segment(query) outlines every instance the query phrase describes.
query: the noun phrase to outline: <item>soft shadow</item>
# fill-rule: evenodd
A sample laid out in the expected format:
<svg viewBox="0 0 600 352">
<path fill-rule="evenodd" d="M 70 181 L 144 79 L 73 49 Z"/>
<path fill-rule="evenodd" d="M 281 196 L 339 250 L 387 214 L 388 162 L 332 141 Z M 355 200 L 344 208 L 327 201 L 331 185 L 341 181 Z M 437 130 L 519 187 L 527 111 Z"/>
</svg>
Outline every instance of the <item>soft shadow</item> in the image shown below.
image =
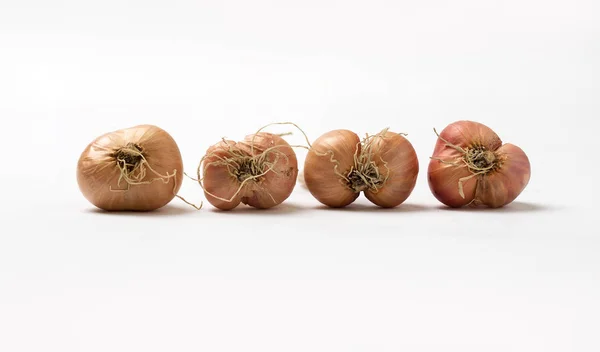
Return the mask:
<svg viewBox="0 0 600 352">
<path fill-rule="evenodd" d="M 213 207 L 209 210 L 212 212 L 221 214 L 248 215 L 256 215 L 260 214 L 269 215 L 278 215 L 298 213 L 306 210 L 306 209 L 295 204 L 287 202 L 289 203 L 283 203 L 268 209 L 260 209 L 249 206 L 242 204 L 231 210 L 221 210 Z"/>
<path fill-rule="evenodd" d="M 166 217 L 186 215 L 193 214 L 199 211 L 190 207 L 189 208 L 174 206 L 167 205 L 154 211 L 108 211 L 97 208 L 86 209 L 85 212 L 88 213 L 98 214 L 112 216 L 118 216 L 141 217 L 158 217 L 156 216 Z"/>
<path fill-rule="evenodd" d="M 373 204 L 362 204 L 354 203 L 342 208 L 332 208 L 324 205 L 320 205 L 313 208 L 314 209 L 330 211 L 335 212 L 335 211 L 342 212 L 366 212 L 389 213 L 403 213 L 420 212 L 424 212 L 434 210 L 433 208 L 421 205 L 415 204 L 400 204 L 399 206 L 392 208 L 383 208 Z"/>
<path fill-rule="evenodd" d="M 475 207 L 452 208 L 445 206 L 438 206 L 437 209 L 450 211 L 465 212 L 479 212 L 502 213 L 518 213 L 541 212 L 557 210 L 557 208 L 552 206 L 533 203 L 515 201 L 503 207 L 499 208 Z"/>
</svg>

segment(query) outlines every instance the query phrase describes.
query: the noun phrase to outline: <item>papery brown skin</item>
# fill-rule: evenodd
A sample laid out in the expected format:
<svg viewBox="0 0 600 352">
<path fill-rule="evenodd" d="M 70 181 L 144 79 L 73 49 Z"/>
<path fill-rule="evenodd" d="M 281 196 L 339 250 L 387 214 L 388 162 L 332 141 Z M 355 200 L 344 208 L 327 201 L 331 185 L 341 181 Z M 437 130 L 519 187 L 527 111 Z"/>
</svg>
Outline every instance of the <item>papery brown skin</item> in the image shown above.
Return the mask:
<svg viewBox="0 0 600 352">
<path fill-rule="evenodd" d="M 226 140 L 218 143 L 208 148 L 206 155 L 208 155 L 204 161 L 204 164 L 209 166 L 203 169 L 203 179 L 202 183 L 205 191 L 205 198 L 214 206 L 222 210 L 229 210 L 235 208 L 240 204 L 243 192 L 239 193 L 234 197 L 240 183 L 236 178 L 231 176 L 227 168 L 222 166 L 211 166 L 209 164 L 216 161 L 220 158 L 225 158 L 229 157 L 228 148 L 236 148 L 236 142 L 231 140 Z M 215 198 L 207 193 L 211 193 L 225 199 L 232 199 L 229 202 Z"/>
<path fill-rule="evenodd" d="M 180 189 L 183 177 L 183 166 L 180 151 L 174 139 L 165 131 L 157 126 L 149 125 L 139 125 L 129 128 L 122 129 L 102 135 L 89 144 L 82 153 L 78 161 L 77 174 L 78 185 L 85 198 L 98 208 L 109 211 L 149 211 L 158 209 L 169 203 L 175 196 Z M 132 185 L 125 191 L 127 184 L 123 179 L 118 186 L 120 171 L 113 153 L 120 148 L 125 147 L 129 142 L 139 145 L 142 149 L 149 166 L 161 175 L 172 175 L 175 171 L 175 176 L 164 180 L 157 180 L 149 184 Z M 158 176 L 148 170 L 143 182 L 152 180 Z"/>
<path fill-rule="evenodd" d="M 309 191 L 318 201 L 327 206 L 336 208 L 347 206 L 356 200 L 360 196 L 341 181 L 343 181 L 335 172 L 336 163 L 332 161 L 332 157 L 337 162 L 338 170 L 341 174 L 346 175 L 354 165 L 354 154 L 361 151 L 360 139 L 356 133 L 348 130 L 341 129 L 331 131 L 324 134 L 318 138 L 312 143 L 312 147 L 307 154 L 303 170 L 304 176 L 304 181 Z"/>
<path fill-rule="evenodd" d="M 382 207 L 389 208 L 398 206 L 406 200 L 412 192 L 416 184 L 417 178 L 419 171 L 419 165 L 416 152 L 411 143 L 402 135 L 387 131 L 382 138 L 374 138 L 372 148 L 374 159 L 381 173 L 387 174 L 389 169 L 389 174 L 383 187 L 376 192 L 369 190 L 364 191 L 366 198 L 375 204 Z"/>
<path fill-rule="evenodd" d="M 530 164 L 528 158 L 520 148 L 510 144 L 503 144 L 500 138 L 492 129 L 478 122 L 464 120 L 455 122 L 449 125 L 441 132 L 436 144 L 428 170 L 428 184 L 434 196 L 445 205 L 456 208 L 468 205 L 483 205 L 493 208 L 502 207 L 514 201 L 527 185 L 530 178 Z M 464 199 L 459 192 L 459 179 L 474 175 L 464 162 L 460 162 L 456 165 L 452 165 L 439 161 L 443 160 L 448 162 L 457 161 L 463 157 L 463 153 L 450 146 L 443 140 L 462 148 L 485 147 L 486 150 L 493 151 L 499 163 L 499 168 L 490 171 L 486 174 L 473 177 L 463 183 Z"/>
<path fill-rule="evenodd" d="M 235 208 L 241 203 L 260 209 L 267 209 L 283 203 L 291 194 L 297 181 L 298 169 L 296 154 L 289 144 L 280 136 L 264 132 L 246 136 L 243 141 L 237 142 L 229 140 L 220 142 L 210 147 L 203 162 L 202 181 L 206 199 L 215 207 L 222 210 L 230 210 Z M 267 153 L 266 161 L 275 162 L 272 170 L 267 172 L 257 180 L 251 180 L 246 182 L 240 192 L 234 197 L 241 184 L 237 178 L 230 174 L 227 166 L 211 164 L 222 158 L 231 158 L 230 150 L 234 150 L 246 156 L 256 156 L 275 146 L 280 146 Z M 217 199 L 214 195 L 224 199 Z"/>
<path fill-rule="evenodd" d="M 530 162 L 527 156 L 521 148 L 512 144 L 506 143 L 496 151 L 498 155 L 503 161 L 502 167 L 496 171 L 481 177 L 478 182 L 477 198 L 484 204 L 490 207 L 495 208 L 501 207 L 514 201 L 529 183 L 530 177 Z"/>
<path fill-rule="evenodd" d="M 322 204 L 335 208 L 344 207 L 354 202 L 360 194 L 349 187 L 343 178 L 335 172 L 335 166 L 340 174 L 347 175 L 355 165 L 354 155 L 361 152 L 361 141 L 357 134 L 351 131 L 342 129 L 328 132 L 321 136 L 315 141 L 307 155 L 303 171 L 306 185 L 312 195 Z M 383 186 L 376 191 L 368 189 L 364 190 L 365 196 L 373 203 L 379 206 L 388 208 L 398 206 L 406 200 L 415 187 L 419 168 L 416 152 L 410 142 L 401 135 L 389 131 L 381 136 L 373 137 L 371 149 L 372 157 L 381 174 L 388 176 Z"/>
</svg>

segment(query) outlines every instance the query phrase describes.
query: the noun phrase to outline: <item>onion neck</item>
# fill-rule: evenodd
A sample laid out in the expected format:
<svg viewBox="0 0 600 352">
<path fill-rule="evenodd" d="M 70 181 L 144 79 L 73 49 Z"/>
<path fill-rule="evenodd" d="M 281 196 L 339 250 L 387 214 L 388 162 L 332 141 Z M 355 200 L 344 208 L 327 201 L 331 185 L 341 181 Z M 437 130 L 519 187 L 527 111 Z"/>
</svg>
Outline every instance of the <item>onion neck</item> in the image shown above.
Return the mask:
<svg viewBox="0 0 600 352">
<path fill-rule="evenodd" d="M 364 167 L 353 168 L 346 176 L 348 186 L 356 193 L 359 193 L 370 189 L 375 190 L 379 188 L 384 184 L 384 180 L 377 169 L 375 165 L 370 164 Z"/>
<path fill-rule="evenodd" d="M 239 161 L 239 165 L 233 172 L 234 176 L 236 177 L 239 182 L 243 182 L 248 179 L 255 178 L 262 173 L 256 162 L 251 158 L 245 158 Z"/>
<path fill-rule="evenodd" d="M 138 145 L 134 143 L 128 143 L 127 145 L 115 151 L 114 156 L 118 165 L 120 169 L 125 170 L 130 173 L 133 172 L 143 159 L 143 155 L 142 148 Z"/>
<path fill-rule="evenodd" d="M 470 170 L 476 173 L 486 173 L 495 169 L 498 165 L 499 159 L 493 151 L 488 150 L 484 147 L 476 147 L 467 149 L 464 158 L 465 161 Z"/>
<path fill-rule="evenodd" d="M 388 130 L 386 129 L 376 135 L 372 136 L 367 136 L 361 143 L 361 147 L 356 150 L 354 157 L 354 166 L 348 173 L 345 178 L 347 182 L 348 187 L 356 193 L 369 190 L 376 192 L 383 186 L 386 181 L 389 174 L 389 168 L 388 171 L 388 175 L 383 175 L 380 170 L 377 164 L 373 161 L 375 158 L 373 150 L 373 144 L 374 138 L 380 138 Z M 382 160 L 383 164 L 387 169 L 387 164 Z"/>
</svg>

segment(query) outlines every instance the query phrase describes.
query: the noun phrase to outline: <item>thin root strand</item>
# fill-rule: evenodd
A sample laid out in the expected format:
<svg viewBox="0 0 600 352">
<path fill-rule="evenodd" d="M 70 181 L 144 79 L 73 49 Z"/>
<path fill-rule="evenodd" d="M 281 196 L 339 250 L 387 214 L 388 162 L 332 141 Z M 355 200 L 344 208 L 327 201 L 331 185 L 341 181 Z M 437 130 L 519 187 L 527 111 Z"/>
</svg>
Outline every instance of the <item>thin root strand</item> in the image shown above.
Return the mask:
<svg viewBox="0 0 600 352">
<path fill-rule="evenodd" d="M 173 194 L 187 204 L 199 211 L 202 207 L 202 203 L 198 206 L 188 201 L 184 198 L 176 194 L 177 184 L 177 169 L 173 169 L 173 173 L 169 174 L 168 172 L 164 175 L 156 171 L 149 163 L 143 154 L 141 147 L 130 143 L 125 147 L 121 148 L 114 153 L 116 160 L 116 165 L 120 173 L 117 182 L 117 186 L 120 186 L 122 181 L 126 182 L 126 188 L 122 189 L 113 189 L 112 185 L 108 188 L 113 192 L 124 192 L 129 191 L 131 186 L 140 185 L 146 185 L 151 184 L 157 181 L 161 181 L 166 184 L 172 179 L 174 179 Z M 148 175 L 148 171 L 155 176 L 149 180 L 145 180 Z"/>
<path fill-rule="evenodd" d="M 434 132 L 438 138 L 444 142 L 446 147 L 449 147 L 454 149 L 461 153 L 461 156 L 451 161 L 433 157 L 431 159 L 447 165 L 458 167 L 467 167 L 471 174 L 471 175 L 458 179 L 458 190 L 459 194 L 463 199 L 465 198 L 464 189 L 464 183 L 476 176 L 483 176 L 499 167 L 501 162 L 493 151 L 487 150 L 483 145 L 475 145 L 464 148 L 454 144 L 443 138 L 434 127 Z"/>
</svg>

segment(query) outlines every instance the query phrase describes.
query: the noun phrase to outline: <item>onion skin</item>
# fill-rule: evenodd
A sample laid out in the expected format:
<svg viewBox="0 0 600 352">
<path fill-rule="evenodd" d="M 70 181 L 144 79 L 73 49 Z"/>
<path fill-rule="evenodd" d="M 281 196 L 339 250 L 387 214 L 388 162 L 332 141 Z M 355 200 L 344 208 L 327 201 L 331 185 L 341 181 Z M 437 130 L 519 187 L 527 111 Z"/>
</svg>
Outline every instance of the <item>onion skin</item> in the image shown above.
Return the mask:
<svg viewBox="0 0 600 352">
<path fill-rule="evenodd" d="M 260 209 L 267 209 L 280 204 L 290 196 L 296 184 L 298 173 L 298 168 L 296 155 L 293 149 L 284 139 L 277 135 L 263 132 L 246 136 L 243 141 L 237 142 L 229 140 L 219 142 L 208 149 L 202 164 L 202 185 L 204 189 L 206 199 L 215 207 L 222 210 L 230 210 L 235 208 L 241 203 Z M 266 151 L 266 162 L 273 163 L 272 168 L 257 179 L 246 181 L 241 190 L 237 192 L 243 182 L 231 174 L 227 166 L 213 164 L 225 158 L 231 158 L 232 149 L 237 154 L 247 157 L 258 156 Z M 268 148 L 280 146 L 269 151 Z"/>
<path fill-rule="evenodd" d="M 242 195 L 241 193 L 235 196 L 235 194 L 239 186 L 238 180 L 230 175 L 226 167 L 214 166 L 211 165 L 204 169 L 203 184 L 206 199 L 214 206 L 222 210 L 229 210 L 235 208 L 240 204 Z M 222 141 L 210 147 L 207 151 L 207 155 L 212 155 L 205 159 L 206 164 L 228 156 L 227 152 L 230 146 L 235 147 L 236 143 L 235 141 L 228 140 Z M 232 199 L 229 202 L 218 199 L 208 193 L 214 194 L 226 199 Z"/>
<path fill-rule="evenodd" d="M 447 206 L 457 208 L 469 205 L 474 206 L 482 205 L 492 208 L 502 207 L 514 201 L 527 185 L 530 178 L 530 162 L 525 153 L 517 146 L 510 144 L 503 144 L 500 138 L 492 129 L 478 122 L 464 120 L 455 122 L 449 125 L 439 134 L 428 170 L 428 184 L 433 195 L 441 202 Z M 477 172 L 471 169 L 464 160 L 464 151 L 469 149 L 477 149 L 491 152 L 494 156 L 493 167 L 488 171 L 474 176 Z M 462 187 L 463 193 L 461 196 L 459 184 L 463 178 Z"/>
<path fill-rule="evenodd" d="M 306 185 L 310 192 L 318 201 L 327 206 L 334 208 L 344 207 L 354 202 L 363 190 L 367 199 L 378 206 L 386 208 L 396 207 L 405 201 L 414 189 L 419 171 L 419 167 L 416 153 L 412 145 L 406 138 L 399 134 L 387 131 L 372 137 L 368 151 L 378 170 L 382 175 L 382 184 L 379 188 L 375 189 L 366 185 L 354 188 L 349 184 L 348 179 L 351 172 L 357 169 L 355 156 L 367 151 L 365 143 L 361 141 L 357 134 L 351 131 L 341 129 L 328 132 L 318 138 L 313 144 L 307 155 L 303 171 Z"/>
<path fill-rule="evenodd" d="M 416 184 L 417 178 L 419 171 L 419 165 L 416 152 L 412 145 L 406 138 L 399 134 L 394 133 L 387 131 L 382 139 L 377 137 L 373 142 L 374 144 L 373 149 L 375 157 L 375 161 L 381 170 L 389 170 L 389 176 L 383 187 L 376 192 L 369 190 L 365 190 L 365 197 L 375 204 L 381 207 L 389 208 L 398 206 L 406 200 L 412 192 Z M 384 165 L 383 161 L 387 162 L 387 167 Z"/>
<path fill-rule="evenodd" d="M 82 153 L 78 161 L 77 174 L 78 185 L 85 198 L 98 208 L 109 211 L 150 211 L 158 209 L 169 203 L 175 196 L 180 189 L 183 177 L 183 166 L 180 151 L 174 139 L 165 130 L 153 125 L 140 125 L 122 129 L 102 135 L 89 144 Z M 114 154 L 117 149 L 125 147 L 129 142 L 140 146 L 148 165 L 157 173 L 164 176 L 171 175 L 175 172 L 174 176 L 149 182 L 159 176 L 149 171 L 141 181 L 151 183 L 130 185 L 122 179 L 119 186 L 120 171 Z"/>
<path fill-rule="evenodd" d="M 530 178 L 530 162 L 527 156 L 522 149 L 514 145 L 506 143 L 496 151 L 503 160 L 503 166 L 496 171 L 489 174 L 481 178 L 478 183 L 479 188 L 477 192 L 479 200 L 484 204 L 490 207 L 495 208 L 501 207 L 514 201 L 525 188 L 529 182 Z"/>
<path fill-rule="evenodd" d="M 354 165 L 354 155 L 357 151 L 360 152 L 360 139 L 357 134 L 351 131 L 341 129 L 331 131 L 324 134 L 312 143 L 312 147 L 307 154 L 303 171 L 304 173 L 304 181 L 309 191 L 318 201 L 327 206 L 336 208 L 348 206 L 358 198 L 359 194 L 355 192 L 344 184 L 340 178 L 335 175 L 334 169 L 337 164 L 331 161 L 332 156 L 338 163 L 338 171 L 346 175 Z M 322 156 L 330 151 L 330 155 Z"/>
</svg>

